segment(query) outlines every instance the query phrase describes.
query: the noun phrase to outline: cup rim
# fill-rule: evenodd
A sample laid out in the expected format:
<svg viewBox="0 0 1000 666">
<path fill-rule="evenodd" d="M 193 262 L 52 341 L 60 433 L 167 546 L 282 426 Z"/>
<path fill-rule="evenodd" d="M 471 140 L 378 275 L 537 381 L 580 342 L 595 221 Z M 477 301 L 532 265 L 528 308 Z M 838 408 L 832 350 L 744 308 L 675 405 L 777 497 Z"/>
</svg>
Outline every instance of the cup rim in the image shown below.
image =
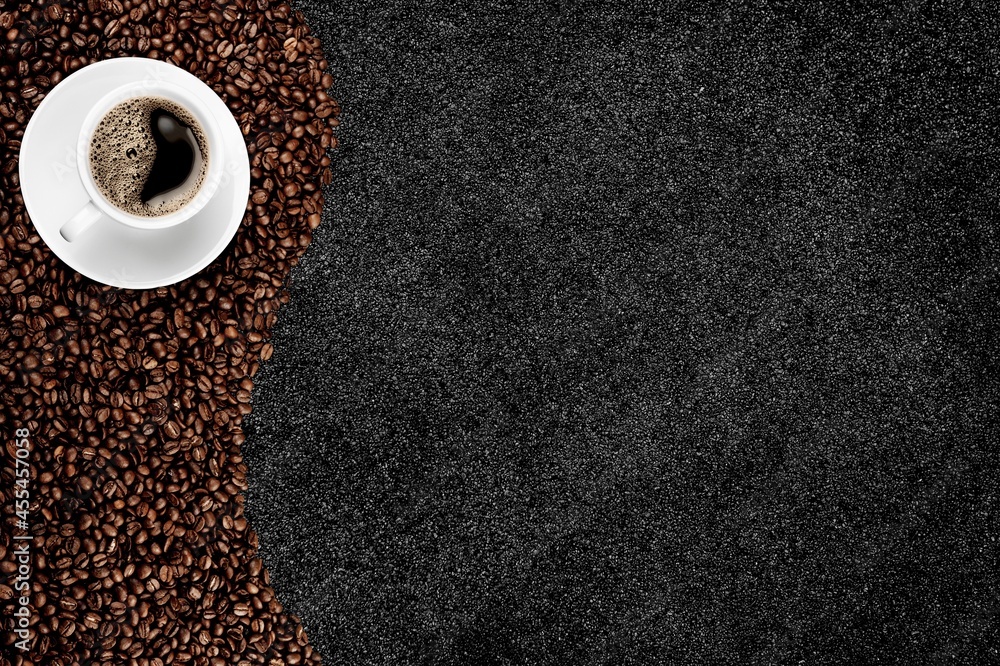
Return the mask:
<svg viewBox="0 0 1000 666">
<path fill-rule="evenodd" d="M 211 200 L 218 188 L 221 179 L 224 160 L 218 127 L 214 116 L 200 97 L 187 89 L 172 82 L 142 80 L 122 85 L 105 94 L 89 111 L 81 128 L 77 150 L 77 163 L 79 175 L 92 202 L 107 216 L 128 226 L 141 229 L 162 229 L 182 223 L 196 214 Z M 93 133 L 103 116 L 116 105 L 129 99 L 143 96 L 161 96 L 179 103 L 201 123 L 209 150 L 209 158 L 204 180 L 196 195 L 182 208 L 169 214 L 157 217 L 141 217 L 122 210 L 106 199 L 97 186 L 89 167 L 89 148 Z"/>
</svg>

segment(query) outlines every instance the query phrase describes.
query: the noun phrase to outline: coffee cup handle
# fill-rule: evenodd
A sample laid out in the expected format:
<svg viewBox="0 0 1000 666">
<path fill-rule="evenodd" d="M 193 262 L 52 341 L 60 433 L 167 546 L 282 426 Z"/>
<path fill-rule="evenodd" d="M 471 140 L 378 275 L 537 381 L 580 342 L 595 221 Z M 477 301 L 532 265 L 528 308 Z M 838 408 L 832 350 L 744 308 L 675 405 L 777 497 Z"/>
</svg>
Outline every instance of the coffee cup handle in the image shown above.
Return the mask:
<svg viewBox="0 0 1000 666">
<path fill-rule="evenodd" d="M 102 215 L 101 211 L 96 207 L 92 201 L 88 201 L 83 208 L 65 223 L 60 229 L 60 234 L 66 241 L 71 242 L 75 241 L 78 237 L 93 225 Z"/>
</svg>

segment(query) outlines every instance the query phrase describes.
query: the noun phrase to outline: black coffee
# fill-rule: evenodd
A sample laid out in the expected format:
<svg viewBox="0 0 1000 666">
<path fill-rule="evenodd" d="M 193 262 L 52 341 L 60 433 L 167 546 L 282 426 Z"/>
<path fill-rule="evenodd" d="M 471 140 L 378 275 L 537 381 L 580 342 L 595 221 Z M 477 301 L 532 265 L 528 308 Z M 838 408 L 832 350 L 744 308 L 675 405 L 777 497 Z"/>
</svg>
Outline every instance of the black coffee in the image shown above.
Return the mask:
<svg viewBox="0 0 1000 666">
<path fill-rule="evenodd" d="M 92 174 L 99 190 L 111 202 L 123 211 L 142 217 L 157 217 L 175 212 L 190 202 L 203 184 L 209 158 L 204 130 L 190 112 L 171 100 L 154 96 L 131 98 L 113 107 L 100 121 L 91 140 L 89 160 Z"/>
</svg>

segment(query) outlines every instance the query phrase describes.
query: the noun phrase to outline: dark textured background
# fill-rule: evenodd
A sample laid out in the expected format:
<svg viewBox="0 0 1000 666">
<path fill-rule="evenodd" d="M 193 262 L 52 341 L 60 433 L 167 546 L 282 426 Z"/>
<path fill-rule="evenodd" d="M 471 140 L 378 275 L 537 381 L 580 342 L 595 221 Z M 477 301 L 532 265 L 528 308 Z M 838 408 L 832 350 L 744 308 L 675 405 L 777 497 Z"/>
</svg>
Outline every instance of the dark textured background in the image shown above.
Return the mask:
<svg viewBox="0 0 1000 666">
<path fill-rule="evenodd" d="M 455 3 L 365 2 L 333 5 L 299 2 L 324 42 L 345 114 L 324 224 L 294 278 L 292 303 L 281 312 L 273 359 L 261 373 L 249 429 L 250 515 L 281 598 L 302 620 L 328 664 L 739 664 L 998 663 L 998 653 L 997 252 L 999 30 L 993 10 L 963 3 L 908 3 L 906 10 L 771 10 L 703 9 L 701 3 L 587 10 L 530 2 L 463 10 Z"/>
</svg>

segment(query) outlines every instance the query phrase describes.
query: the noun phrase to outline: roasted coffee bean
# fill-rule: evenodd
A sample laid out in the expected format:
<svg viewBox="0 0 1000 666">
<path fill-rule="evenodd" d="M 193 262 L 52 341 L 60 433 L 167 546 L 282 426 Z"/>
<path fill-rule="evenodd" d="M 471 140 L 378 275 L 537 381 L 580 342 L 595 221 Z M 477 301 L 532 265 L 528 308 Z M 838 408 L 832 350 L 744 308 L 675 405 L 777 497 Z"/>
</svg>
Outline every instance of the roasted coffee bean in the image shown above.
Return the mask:
<svg viewBox="0 0 1000 666">
<path fill-rule="evenodd" d="M 331 182 L 329 148 L 334 147 L 340 106 L 326 94 L 333 81 L 318 43 L 287 4 L 265 0 L 242 0 L 214 5 L 183 0 L 43 0 L 36 3 L 8 3 L 0 13 L 0 35 L 5 37 L 7 64 L 0 60 L 0 144 L 9 148 L 0 165 L 0 298 L 5 326 L 0 327 L 0 420 L 29 426 L 33 437 L 35 569 L 32 597 L 39 623 L 30 663 L 196 663 L 319 663 L 297 621 L 285 615 L 270 586 L 238 498 L 247 481 L 239 453 L 242 419 L 251 410 L 253 376 L 274 351 L 269 341 L 277 310 L 287 301 L 286 279 L 321 220 L 323 184 Z M 95 61 L 131 55 L 176 62 L 225 95 L 246 139 L 252 170 L 250 206 L 235 242 L 214 265 L 180 284 L 153 290 L 118 290 L 97 285 L 68 270 L 43 244 L 24 210 L 15 158 L 25 126 L 35 108 L 65 76 Z M 7 547 L 0 544 L 0 579 L 17 571 Z M 0 601 L 9 602 L 16 592 L 8 582 L 0 584 Z"/>
</svg>

